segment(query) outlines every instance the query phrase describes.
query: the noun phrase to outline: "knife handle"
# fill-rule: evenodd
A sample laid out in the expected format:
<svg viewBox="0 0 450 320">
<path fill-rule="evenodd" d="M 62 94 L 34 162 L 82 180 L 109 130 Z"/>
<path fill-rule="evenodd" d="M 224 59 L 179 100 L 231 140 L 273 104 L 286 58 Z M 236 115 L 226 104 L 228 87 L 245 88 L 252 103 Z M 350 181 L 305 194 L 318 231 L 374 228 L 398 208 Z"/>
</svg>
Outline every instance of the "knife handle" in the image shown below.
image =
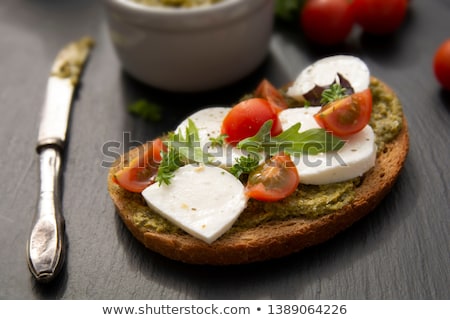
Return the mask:
<svg viewBox="0 0 450 320">
<path fill-rule="evenodd" d="M 61 150 L 51 145 L 38 148 L 40 166 L 40 192 L 37 211 L 33 223 L 31 230 L 30 237 L 27 243 L 27 251 L 28 265 L 31 272 L 37 281 L 47 282 L 51 280 L 58 274 L 64 262 L 65 249 L 64 236 L 64 220 L 61 211 L 60 186 Z"/>
</svg>

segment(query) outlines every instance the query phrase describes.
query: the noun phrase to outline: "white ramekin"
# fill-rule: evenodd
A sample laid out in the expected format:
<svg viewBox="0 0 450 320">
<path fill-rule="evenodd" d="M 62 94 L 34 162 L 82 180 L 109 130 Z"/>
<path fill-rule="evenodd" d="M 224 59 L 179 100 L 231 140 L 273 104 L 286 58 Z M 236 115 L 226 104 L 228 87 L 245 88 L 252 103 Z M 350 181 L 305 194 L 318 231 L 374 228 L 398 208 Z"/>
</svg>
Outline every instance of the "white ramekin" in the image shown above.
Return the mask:
<svg viewBox="0 0 450 320">
<path fill-rule="evenodd" d="M 274 0 L 226 0 L 210 6 L 181 9 L 144 6 L 129 0 L 104 0 L 112 42 L 124 70 L 139 80 L 147 84 L 164 90 L 190 92 L 214 89 L 236 81 L 250 73 L 263 61 L 267 54 L 273 25 L 273 14 Z"/>
</svg>

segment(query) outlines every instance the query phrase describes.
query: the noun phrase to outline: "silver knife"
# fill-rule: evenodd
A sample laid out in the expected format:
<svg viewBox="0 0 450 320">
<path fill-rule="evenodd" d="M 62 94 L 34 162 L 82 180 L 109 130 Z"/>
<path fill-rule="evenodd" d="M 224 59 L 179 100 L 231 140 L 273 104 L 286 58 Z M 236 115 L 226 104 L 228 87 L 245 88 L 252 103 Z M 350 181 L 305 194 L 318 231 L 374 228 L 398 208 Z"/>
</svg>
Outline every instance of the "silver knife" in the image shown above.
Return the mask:
<svg viewBox="0 0 450 320">
<path fill-rule="evenodd" d="M 70 43 L 59 52 L 52 67 L 47 86 L 46 96 L 42 112 L 36 149 L 39 155 L 40 163 L 40 191 L 37 210 L 32 226 L 30 236 L 27 242 L 27 261 L 30 270 L 35 279 L 41 282 L 51 281 L 60 271 L 65 259 L 64 220 L 61 212 L 60 185 L 60 169 L 62 161 L 62 154 L 65 144 L 68 124 L 73 95 L 79 81 L 80 76 L 94 42 L 90 37 L 84 37 L 79 40 Z"/>
</svg>

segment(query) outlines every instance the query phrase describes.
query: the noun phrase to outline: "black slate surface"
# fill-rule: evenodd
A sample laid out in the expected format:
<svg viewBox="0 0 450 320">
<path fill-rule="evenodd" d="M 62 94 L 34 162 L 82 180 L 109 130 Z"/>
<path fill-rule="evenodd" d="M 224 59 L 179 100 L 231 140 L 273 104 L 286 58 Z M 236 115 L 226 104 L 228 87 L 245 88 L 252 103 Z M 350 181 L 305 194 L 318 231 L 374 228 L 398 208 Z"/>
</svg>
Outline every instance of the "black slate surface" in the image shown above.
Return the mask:
<svg viewBox="0 0 450 320">
<path fill-rule="evenodd" d="M 396 34 L 382 39 L 363 35 L 357 28 L 345 46 L 331 49 L 316 48 L 305 41 L 296 29 L 277 23 L 273 36 L 270 53 L 262 66 L 246 79 L 221 90 L 200 94 L 177 94 L 162 92 L 139 83 L 123 73 L 111 46 L 101 3 L 97 1 L 3 0 L 0 4 L 0 142 L 1 147 L 0 220 L 0 299 L 450 299 L 449 125 L 450 93 L 441 90 L 432 73 L 432 57 L 437 46 L 450 35 L 450 4 L 448 0 L 413 0 L 406 21 Z M 172 261 L 148 251 L 130 235 L 118 217 L 106 191 L 107 162 L 111 160 L 104 148 L 108 141 L 123 141 L 124 133 L 131 137 L 123 149 L 138 141 L 142 142 L 170 129 L 192 111 L 207 105 L 233 102 L 254 87 L 263 76 L 278 86 L 292 80 L 301 69 L 319 57 L 336 53 L 354 54 L 365 60 L 374 75 L 388 83 L 401 98 L 410 127 L 411 149 L 403 171 L 393 190 L 375 211 L 331 241 L 285 258 L 246 266 L 222 267 L 192 266 Z M 86 34 L 96 38 L 97 45 L 88 65 L 72 112 L 70 134 L 64 165 L 63 209 L 67 225 L 68 257 L 62 273 L 54 283 L 45 286 L 35 283 L 27 269 L 25 254 L 25 246 L 38 195 L 38 159 L 34 150 L 40 110 L 44 97 L 47 76 L 56 52 L 66 43 Z M 127 113 L 126 105 L 140 98 L 146 98 L 163 106 L 163 122 L 149 125 Z"/>
</svg>

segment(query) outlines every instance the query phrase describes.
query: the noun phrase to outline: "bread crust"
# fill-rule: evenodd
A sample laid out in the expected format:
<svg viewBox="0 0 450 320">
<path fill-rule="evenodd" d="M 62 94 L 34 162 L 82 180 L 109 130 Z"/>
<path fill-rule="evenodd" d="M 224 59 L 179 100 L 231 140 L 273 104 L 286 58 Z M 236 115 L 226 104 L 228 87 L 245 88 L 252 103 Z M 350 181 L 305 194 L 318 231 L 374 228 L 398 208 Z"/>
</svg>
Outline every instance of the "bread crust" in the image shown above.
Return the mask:
<svg viewBox="0 0 450 320">
<path fill-rule="evenodd" d="M 108 189 L 119 215 L 132 234 L 136 238 L 148 248 L 169 258 L 191 264 L 228 265 L 249 263 L 282 257 L 299 251 L 305 248 L 327 241 L 360 219 L 374 209 L 391 189 L 401 171 L 409 149 L 409 138 L 407 122 L 403 116 L 403 126 L 397 137 L 392 141 L 386 144 L 378 156 L 374 168 L 367 172 L 361 184 L 356 187 L 354 201 L 335 212 L 316 218 L 293 218 L 282 221 L 274 221 L 244 230 L 239 230 L 232 233 L 227 233 L 210 245 L 187 234 L 165 233 L 160 233 L 150 229 L 143 231 L 133 223 L 133 215 L 136 213 L 129 209 L 128 203 L 137 198 L 124 197 L 124 192 L 117 192 L 114 180 L 114 174 L 124 163 L 128 159 L 132 158 L 139 152 L 137 148 L 122 156 L 110 169 L 108 176 Z M 386 84 L 381 83 L 385 90 L 395 94 Z"/>
</svg>

